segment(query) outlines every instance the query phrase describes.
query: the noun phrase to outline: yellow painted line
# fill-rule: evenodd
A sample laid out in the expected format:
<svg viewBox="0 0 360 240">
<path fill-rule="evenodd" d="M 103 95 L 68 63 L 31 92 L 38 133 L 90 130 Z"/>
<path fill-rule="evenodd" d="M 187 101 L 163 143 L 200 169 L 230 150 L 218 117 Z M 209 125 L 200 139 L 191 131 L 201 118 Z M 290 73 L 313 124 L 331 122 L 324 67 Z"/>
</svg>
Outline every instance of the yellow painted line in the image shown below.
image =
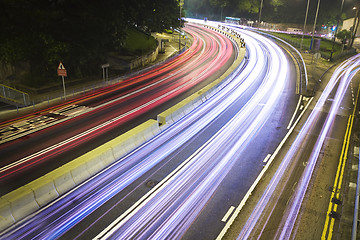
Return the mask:
<svg viewBox="0 0 360 240">
<path fill-rule="evenodd" d="M 296 94 L 300 94 L 301 77 L 301 74 L 299 68 L 300 67 L 295 67 L 296 71 L 296 75 L 298 76 L 296 80 Z M 289 54 L 287 55 L 291 57 L 293 62 L 295 66 L 297 65 L 297 62 L 295 58 L 292 54 L 287 48 L 283 47 L 283 49 Z"/>
<path fill-rule="evenodd" d="M 331 200 L 335 195 L 336 188 L 339 178 L 339 176 L 344 172 L 340 171 L 343 169 L 341 165 L 345 165 L 344 151 L 347 149 L 347 144 L 348 136 L 350 136 L 350 128 L 352 116 L 349 116 L 347 127 L 345 135 L 341 153 L 337 170 L 336 175 L 333 186 L 333 190 L 331 195 L 329 204 L 326 216 L 326 218 L 322 235 L 321 239 L 331 239 L 331 237 L 326 238 L 327 233 L 328 231 L 329 221 L 333 222 L 334 220 L 332 217 L 330 221 L 330 214 L 332 210 L 333 206 L 333 204 Z M 332 230 L 330 226 L 329 231 L 329 236 L 331 231 L 332 234 Z M 330 225 L 333 226 L 333 223 Z"/>
<path fill-rule="evenodd" d="M 336 194 L 336 198 L 339 199 L 343 176 L 345 165 L 347 159 L 347 155 L 349 144 L 352 129 L 354 117 L 358 100 L 360 91 L 360 84 L 359 86 L 356 101 L 354 105 L 353 114 L 349 116 L 346 132 L 344 137 L 344 141 L 341 154 L 336 176 L 334 183 L 334 187 L 335 187 L 338 179 L 339 177 L 338 189 Z M 335 191 L 333 191 L 330 198 L 330 201 L 327 213 L 323 231 L 321 239 L 323 240 L 326 239 L 331 239 L 332 237 L 333 229 L 335 221 L 334 218 L 330 218 L 329 214 L 330 214 L 333 204 L 331 200 L 335 195 Z M 334 208 L 335 213 L 337 209 L 337 204 L 335 204 Z M 326 233 L 329 232 L 327 238 L 326 237 Z M 329 220 L 330 222 L 330 227 L 329 224 Z"/>
<path fill-rule="evenodd" d="M 351 133 L 351 131 L 353 123 L 353 116 L 350 116 L 351 121 L 350 126 L 350 127 L 346 142 L 346 148 L 344 153 L 344 157 L 339 181 L 336 196 L 337 199 L 339 199 L 340 195 L 341 188 L 344 171 L 346 163 L 348 150 Z M 328 239 L 332 239 L 333 228 L 334 226 L 335 221 L 332 217 L 329 229 Z M 338 205 L 336 204 L 334 204 L 334 211 L 336 212 Z"/>
<path fill-rule="evenodd" d="M 14 91 L 22 93 L 28 95 L 28 93 L 21 91 L 11 87 L 7 86 L 3 84 L 0 84 L 0 86 L 1 86 L 14 90 Z"/>
</svg>

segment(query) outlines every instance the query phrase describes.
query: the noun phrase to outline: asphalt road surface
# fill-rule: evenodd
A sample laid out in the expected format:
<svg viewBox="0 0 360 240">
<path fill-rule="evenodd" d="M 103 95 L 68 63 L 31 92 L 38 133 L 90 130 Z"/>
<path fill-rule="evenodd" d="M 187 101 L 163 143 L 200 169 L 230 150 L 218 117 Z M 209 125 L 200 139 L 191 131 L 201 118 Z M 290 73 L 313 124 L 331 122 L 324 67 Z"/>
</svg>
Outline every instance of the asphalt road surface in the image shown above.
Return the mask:
<svg viewBox="0 0 360 240">
<path fill-rule="evenodd" d="M 0 194 L 4 194 L 37 178 L 108 141 L 150 118 L 156 118 L 157 114 L 205 86 L 225 72 L 234 60 L 235 53 L 232 42 L 222 34 L 200 27 L 188 25 L 184 30 L 193 36 L 193 45 L 179 56 L 163 65 L 158 66 L 131 78 L 124 80 L 118 84 L 105 88 L 62 105 L 53 107 L 30 116 L 4 124 L 12 127 L 11 131 L 17 134 L 1 138 L 3 142 L 0 146 L 0 154 L 2 158 L 1 165 L 0 181 L 3 186 L 0 190 Z"/>
<path fill-rule="evenodd" d="M 11 236 L 19 238 L 35 237 L 40 238 L 59 237 L 63 239 L 115 238 L 119 239 L 140 238 L 173 238 L 182 237 L 186 239 L 215 239 L 227 221 L 221 221 L 231 205 L 236 205 L 244 196 L 265 164 L 268 154 L 274 151 L 281 140 L 286 134 L 289 127 L 294 124 L 292 116 L 297 115 L 301 104 L 306 104 L 306 100 L 295 93 L 297 78 L 293 64 L 289 56 L 271 41 L 254 33 L 243 31 L 242 33 L 247 43 L 247 56 L 236 77 L 228 83 L 212 98 L 153 139 L 120 160 L 111 167 L 87 181 L 41 210 L 7 233 Z"/>
</svg>

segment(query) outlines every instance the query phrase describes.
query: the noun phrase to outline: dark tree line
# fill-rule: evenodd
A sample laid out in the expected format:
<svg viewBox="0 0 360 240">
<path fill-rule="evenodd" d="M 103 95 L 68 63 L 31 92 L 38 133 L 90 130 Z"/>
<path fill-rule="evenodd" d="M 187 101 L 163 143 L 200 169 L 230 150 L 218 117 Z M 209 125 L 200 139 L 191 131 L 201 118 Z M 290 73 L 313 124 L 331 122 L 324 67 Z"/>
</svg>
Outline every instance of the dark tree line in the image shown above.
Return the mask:
<svg viewBox="0 0 360 240">
<path fill-rule="evenodd" d="M 119 51 L 126 36 L 126 28 L 135 26 L 147 32 L 156 31 L 161 31 L 172 26 L 178 26 L 179 5 L 177 0 L 93 0 L 0 0 L 0 63 L 15 66 L 20 63 L 27 63 L 30 72 L 28 76 L 35 85 L 39 85 L 44 82 L 54 78 L 59 61 L 63 61 L 66 68 L 76 77 L 88 76 L 98 70 L 99 64 L 104 63 L 107 51 Z"/>
<path fill-rule="evenodd" d="M 258 19 L 261 0 L 187 0 L 185 3 L 186 12 L 189 17 L 207 17 L 219 21 L 221 16 L 223 20 L 225 16 L 248 18 L 254 20 Z M 307 0 L 263 0 L 263 6 L 261 20 L 274 23 L 303 23 L 306 10 Z M 321 0 L 318 23 L 325 24 L 329 22 L 335 22 L 337 16 L 338 16 L 342 0 Z M 313 23 L 317 4 L 317 0 L 311 0 L 309 12 L 308 23 Z"/>
</svg>

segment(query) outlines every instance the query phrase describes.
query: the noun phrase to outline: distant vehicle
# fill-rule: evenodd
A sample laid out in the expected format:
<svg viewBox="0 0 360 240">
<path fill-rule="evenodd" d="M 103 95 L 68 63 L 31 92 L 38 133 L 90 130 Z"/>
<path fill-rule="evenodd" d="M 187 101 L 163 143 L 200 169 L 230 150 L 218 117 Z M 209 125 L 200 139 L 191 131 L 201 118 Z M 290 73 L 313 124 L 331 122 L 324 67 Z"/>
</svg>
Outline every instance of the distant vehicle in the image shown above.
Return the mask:
<svg viewBox="0 0 360 240">
<path fill-rule="evenodd" d="M 239 25 L 241 24 L 241 20 L 240 18 L 230 17 L 225 17 L 225 23 L 230 23 Z"/>
<path fill-rule="evenodd" d="M 302 33 L 302 29 L 296 28 L 287 28 L 286 32 L 287 30 L 287 32 L 296 33 Z"/>
</svg>

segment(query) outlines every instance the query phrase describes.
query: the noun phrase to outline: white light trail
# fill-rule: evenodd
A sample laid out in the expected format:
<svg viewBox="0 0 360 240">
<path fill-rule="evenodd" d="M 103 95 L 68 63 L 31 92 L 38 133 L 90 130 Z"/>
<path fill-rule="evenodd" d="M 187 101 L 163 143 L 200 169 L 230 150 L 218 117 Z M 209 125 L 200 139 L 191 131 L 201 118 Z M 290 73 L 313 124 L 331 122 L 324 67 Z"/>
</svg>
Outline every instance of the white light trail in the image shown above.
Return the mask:
<svg viewBox="0 0 360 240">
<path fill-rule="evenodd" d="M 147 196 L 145 200 L 140 200 L 132 211 L 123 215 L 95 238 L 118 238 L 122 239 L 137 238 L 157 239 L 178 238 L 185 232 L 204 206 L 230 169 L 236 160 L 236 155 L 245 148 L 254 135 L 262 126 L 273 110 L 285 85 L 288 68 L 286 67 L 288 63 L 283 52 L 271 41 L 252 33 L 248 33 L 247 45 L 256 49 L 256 59 L 253 52 L 249 50 L 251 58 L 255 61 L 264 62 L 267 67 L 255 78 L 262 77 L 263 81 L 259 88 L 248 103 L 198 151 L 184 162 L 188 163 L 172 173 L 172 177 L 159 183 L 161 187 Z M 261 42 L 261 48 L 255 43 L 255 39 Z M 253 74 L 246 77 L 251 79 Z M 265 60 L 271 56 L 271 60 Z M 235 97 L 238 96 L 235 90 Z"/>
<path fill-rule="evenodd" d="M 17 236 L 18 239 L 26 237 L 25 233 L 40 239 L 48 239 L 57 238 L 112 197 L 121 191 L 168 156 L 201 131 L 248 91 L 257 89 L 250 99 L 234 116 L 229 122 L 225 125 L 197 151 L 160 183 L 155 186 L 152 191 L 121 216 L 103 232 L 97 238 L 104 238 L 114 236 L 118 238 L 138 237 L 157 238 L 170 238 L 183 235 L 217 188 L 236 160 L 237 154 L 245 148 L 252 138 L 261 128 L 275 108 L 286 84 L 288 69 L 288 62 L 282 50 L 271 41 L 256 34 L 243 31 L 242 35 L 246 38 L 248 54 L 250 58 L 242 72 L 231 75 L 237 78 L 227 83 L 221 90 L 205 103 L 201 105 L 190 114 L 135 151 L 123 158 L 75 189 L 33 215 L 30 221 L 23 220 L 24 227 L 20 228 L 20 223 L 8 232 L 9 236 Z M 61 209 L 62 215 L 57 215 Z"/>
<path fill-rule="evenodd" d="M 341 64 L 335 71 L 327 86 L 326 86 L 315 107 L 301 130 L 295 140 L 269 184 L 245 225 L 237 239 L 245 239 L 249 238 L 261 215 L 273 195 L 277 186 L 281 180 L 283 175 L 288 169 L 289 164 L 296 154 L 298 146 L 300 146 L 318 118 L 328 97 L 338 82 L 341 77 L 341 80 L 336 95 L 329 114 L 320 135 L 318 140 L 315 145 L 307 166 L 295 192 L 296 194 L 294 199 L 291 203 L 286 215 L 281 225 L 282 226 L 277 234 L 278 239 L 289 239 L 303 199 L 313 171 L 320 150 L 331 127 L 338 109 L 347 87 L 352 77 L 358 69 L 353 70 L 360 64 L 360 55 L 356 55 Z"/>
</svg>

